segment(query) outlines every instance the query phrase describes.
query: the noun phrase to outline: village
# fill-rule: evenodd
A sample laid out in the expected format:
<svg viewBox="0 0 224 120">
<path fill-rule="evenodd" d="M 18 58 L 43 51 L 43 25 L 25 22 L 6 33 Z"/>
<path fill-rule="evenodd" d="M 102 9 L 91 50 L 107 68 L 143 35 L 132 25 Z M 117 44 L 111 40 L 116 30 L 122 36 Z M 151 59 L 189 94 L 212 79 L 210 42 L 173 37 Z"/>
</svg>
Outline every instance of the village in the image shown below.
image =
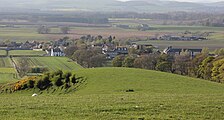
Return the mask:
<svg viewBox="0 0 224 120">
<path fill-rule="evenodd" d="M 144 55 L 157 53 L 162 54 L 160 53 L 166 54 L 170 54 L 172 55 L 179 54 L 184 51 L 188 51 L 191 56 L 193 56 L 199 53 L 201 53 L 202 49 L 202 48 L 197 49 L 181 48 L 174 48 L 171 46 L 167 46 L 167 48 L 163 50 L 162 50 L 158 47 L 151 44 L 140 44 L 137 42 L 133 42 L 132 41 L 130 45 L 119 45 L 112 43 L 106 43 L 94 44 L 93 41 L 90 45 L 86 45 L 84 48 L 88 49 L 89 48 L 97 48 L 101 49 L 102 54 L 106 55 L 107 60 L 108 59 L 112 59 L 119 55 L 128 55 L 130 51 L 130 49 L 133 49 L 137 51 L 136 54 L 139 55 Z M 1 42 L 0 45 L 0 50 L 4 50 L 8 51 L 13 50 L 27 50 L 40 51 L 44 51 L 47 53 L 43 55 L 46 56 L 66 56 L 65 52 L 64 52 L 66 48 L 71 46 L 74 45 L 73 41 L 69 40 L 68 36 L 58 40 L 48 42 L 26 41 L 25 43 L 19 42 L 21 43 L 15 42 Z"/>
</svg>

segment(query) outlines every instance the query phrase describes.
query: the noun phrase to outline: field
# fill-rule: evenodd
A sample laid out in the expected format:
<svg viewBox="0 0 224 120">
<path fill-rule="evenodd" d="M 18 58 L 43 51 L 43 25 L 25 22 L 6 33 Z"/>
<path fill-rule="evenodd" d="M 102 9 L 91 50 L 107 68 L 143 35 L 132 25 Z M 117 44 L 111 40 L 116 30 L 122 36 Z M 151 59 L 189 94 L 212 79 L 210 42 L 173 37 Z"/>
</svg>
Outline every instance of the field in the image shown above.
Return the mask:
<svg viewBox="0 0 224 120">
<path fill-rule="evenodd" d="M 26 58 L 22 57 L 15 57 L 13 58 L 17 64 L 20 60 L 27 59 L 29 66 L 32 67 L 38 66 L 45 67 L 49 68 L 50 71 L 63 70 L 78 70 L 82 68 L 82 67 L 71 60 L 65 57 L 24 57 Z"/>
<path fill-rule="evenodd" d="M 4 50 L 0 50 L 0 55 L 6 55 L 6 51 Z"/>
<path fill-rule="evenodd" d="M 63 94 L 58 93 L 50 94 L 44 93 L 36 97 L 31 97 L 33 91 L 25 91 L 12 94 L 1 94 L 0 105 L 0 119 L 53 119 L 51 120 L 60 119 L 92 119 L 120 119 L 118 120 L 126 119 L 130 120 L 159 119 L 224 119 L 224 97 L 223 93 L 224 87 L 222 84 L 214 83 L 202 80 L 166 73 L 137 69 L 115 68 L 102 68 L 98 69 L 84 69 L 74 72 L 78 75 L 87 77 L 87 83 L 80 88 L 75 93 Z"/>
<path fill-rule="evenodd" d="M 13 41 L 17 41 L 19 42 L 23 41 L 23 42 L 28 40 L 32 41 L 33 40 L 42 40 L 42 41 L 47 39 L 48 40 L 49 40 L 46 36 L 39 34 L 35 31 L 38 29 L 32 26 L 26 25 L 17 25 L 19 26 L 4 28 L 0 28 L 0 41 L 7 40 Z"/>
<path fill-rule="evenodd" d="M 9 57 L 0 57 L 0 84 L 10 82 L 15 82 L 13 81 L 18 80 L 18 78 L 16 70 L 15 70 L 11 61 Z"/>
<path fill-rule="evenodd" d="M 35 40 L 40 41 L 45 41 L 56 40 L 65 36 L 69 36 L 71 38 L 75 39 L 79 38 L 84 35 L 89 35 L 89 34 L 94 36 L 101 35 L 105 38 L 106 38 L 111 35 L 112 36 L 116 36 L 117 39 L 125 40 L 127 39 L 131 40 L 135 40 L 140 38 L 144 40 L 148 37 L 153 36 L 157 34 L 163 35 L 166 34 L 178 33 L 186 31 L 197 32 L 214 32 L 209 36 L 209 40 L 203 41 L 179 41 L 181 42 L 175 41 L 142 41 L 142 43 L 149 43 L 159 47 L 162 49 L 170 45 L 174 46 L 175 47 L 188 47 L 190 48 L 207 47 L 213 50 L 217 48 L 222 48 L 224 44 L 224 40 L 223 36 L 224 32 L 223 33 L 224 29 L 223 27 L 215 27 L 193 26 L 189 26 L 167 25 L 151 25 L 150 22 L 152 20 L 146 19 L 123 19 L 115 18 L 110 20 L 112 26 L 110 27 L 71 27 L 71 30 L 69 34 L 65 35 L 60 32 L 59 28 L 52 28 L 50 34 L 39 34 L 36 32 L 37 26 L 31 25 L 17 25 L 17 26 L 13 28 L 7 27 L 9 28 L 0 28 L 0 40 L 6 40 L 22 42 Z M 144 23 L 148 24 L 154 28 L 156 29 L 154 30 L 143 31 L 139 31 L 136 29 L 124 29 L 115 27 L 112 25 L 121 24 L 135 26 L 140 25 L 138 24 Z"/>
<path fill-rule="evenodd" d="M 13 66 L 9 57 L 0 57 L 0 68 L 12 68 Z"/>
<path fill-rule="evenodd" d="M 9 50 L 9 55 L 16 56 L 42 56 L 47 53 L 45 51 L 41 51 L 27 50 L 11 50 L 10 52 Z"/>
<path fill-rule="evenodd" d="M 9 82 L 13 81 L 17 79 L 17 74 L 15 69 L 14 69 L 12 64 L 10 58 L 6 57 L 0 57 L 0 84 L 3 83 Z"/>
<path fill-rule="evenodd" d="M 0 85 L 4 83 L 16 82 L 14 81 L 18 80 L 17 77 L 17 76 L 14 71 L 14 73 L 1 73 L 0 71 Z M 0 69 L 1 72 L 3 70 L 1 69 Z"/>
</svg>

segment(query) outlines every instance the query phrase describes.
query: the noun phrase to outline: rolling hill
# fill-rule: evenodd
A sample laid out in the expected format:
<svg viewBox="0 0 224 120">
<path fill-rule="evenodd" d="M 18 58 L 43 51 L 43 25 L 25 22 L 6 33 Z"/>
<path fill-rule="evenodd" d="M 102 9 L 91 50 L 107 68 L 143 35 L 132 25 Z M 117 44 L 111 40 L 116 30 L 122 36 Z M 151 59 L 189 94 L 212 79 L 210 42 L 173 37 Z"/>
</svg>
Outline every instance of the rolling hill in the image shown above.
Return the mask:
<svg viewBox="0 0 224 120">
<path fill-rule="evenodd" d="M 47 119 L 131 119 L 135 120 L 142 119 L 140 120 L 149 119 L 223 119 L 224 107 L 224 94 L 223 96 L 224 87 L 222 84 L 214 83 L 202 80 L 172 74 L 146 70 L 122 68 L 96 68 L 92 69 L 84 69 L 74 72 L 79 76 L 84 76 L 88 79 L 82 87 L 78 88 L 76 92 L 67 94 L 58 93 L 50 94 L 46 91 L 40 92 L 38 97 L 31 97 L 33 91 L 31 90 L 19 92 L 11 94 L 1 94 L 0 105 L 0 112 L 1 114 L 0 119 Z M 57 91 L 61 91 L 59 87 Z"/>
<path fill-rule="evenodd" d="M 105 11 L 112 12 L 110 11 L 115 11 L 142 12 L 162 12 L 183 11 L 188 11 L 195 12 L 193 11 L 202 12 L 220 12 L 222 13 L 224 9 L 223 2 L 211 3 L 201 3 L 181 2 L 173 1 L 151 0 L 134 0 L 123 2 L 115 0 L 62 0 L 40 0 L 36 1 L 26 0 L 12 0 L 8 1 L 4 0 L 0 0 L 1 4 L 0 5 L 0 10 L 5 11 L 9 10 L 16 11 L 27 11 L 27 9 L 31 9 L 35 11 L 42 11 L 40 12 L 47 11 L 58 11 L 63 10 L 63 11 L 67 10 L 72 11 L 96 11 L 100 12 Z"/>
</svg>

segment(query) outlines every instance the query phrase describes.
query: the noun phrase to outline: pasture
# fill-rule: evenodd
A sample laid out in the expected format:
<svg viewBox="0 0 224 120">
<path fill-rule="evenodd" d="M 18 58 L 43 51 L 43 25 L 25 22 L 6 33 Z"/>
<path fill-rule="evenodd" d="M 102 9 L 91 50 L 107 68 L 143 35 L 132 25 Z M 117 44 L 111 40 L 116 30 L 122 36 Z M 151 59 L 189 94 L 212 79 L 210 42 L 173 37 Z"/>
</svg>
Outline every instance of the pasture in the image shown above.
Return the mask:
<svg viewBox="0 0 224 120">
<path fill-rule="evenodd" d="M 23 42 L 28 40 L 30 41 L 34 40 L 38 41 L 49 40 L 46 36 L 37 33 L 37 28 L 35 26 L 27 25 L 16 25 L 18 26 L 10 27 L 4 27 L 6 28 L 2 27 L 0 29 L 0 41 L 8 40 L 12 41 Z"/>
<path fill-rule="evenodd" d="M 222 94 L 224 87 L 222 84 L 214 83 L 202 80 L 166 73 L 137 69 L 115 68 L 100 68 L 96 69 L 84 69 L 74 72 L 78 75 L 87 77 L 87 82 L 74 93 L 64 94 L 59 93 L 49 94 L 45 91 L 37 97 L 31 97 L 33 90 L 26 90 L 21 92 L 10 94 L 1 94 L 0 105 L 0 119 L 53 119 L 51 120 L 60 119 L 72 119 L 70 120 L 78 119 L 126 119 L 130 120 L 159 119 L 224 119 L 224 95 Z"/>
<path fill-rule="evenodd" d="M 8 57 L 0 57 L 0 68 L 13 68 L 13 66 L 10 58 Z"/>
<path fill-rule="evenodd" d="M 0 50 L 0 55 L 4 56 L 5 54 L 6 56 L 6 51 L 4 50 Z"/>
<path fill-rule="evenodd" d="M 9 50 L 9 55 L 12 56 L 42 56 L 47 53 L 45 51 L 41 51 L 29 50 L 11 50 L 10 52 Z"/>
<path fill-rule="evenodd" d="M 73 70 L 77 70 L 82 69 L 82 67 L 73 61 L 66 57 L 13 57 L 13 58 L 17 64 L 18 66 L 18 62 L 25 59 L 27 60 L 29 67 L 36 67 L 40 66 L 41 67 L 45 67 L 49 69 L 50 71 L 63 70 L 68 71 Z"/>
</svg>

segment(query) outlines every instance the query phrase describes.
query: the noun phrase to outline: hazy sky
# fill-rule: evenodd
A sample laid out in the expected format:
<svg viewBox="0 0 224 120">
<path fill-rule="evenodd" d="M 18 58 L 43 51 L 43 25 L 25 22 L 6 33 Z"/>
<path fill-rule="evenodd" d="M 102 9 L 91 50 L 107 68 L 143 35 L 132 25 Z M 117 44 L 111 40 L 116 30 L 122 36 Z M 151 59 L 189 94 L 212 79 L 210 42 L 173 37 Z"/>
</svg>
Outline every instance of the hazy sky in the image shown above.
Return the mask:
<svg viewBox="0 0 224 120">
<path fill-rule="evenodd" d="M 160 0 L 163 1 L 175 1 L 188 2 L 213 2 L 224 1 L 224 0 Z M 121 1 L 130 1 L 128 0 L 118 0 Z"/>
</svg>

